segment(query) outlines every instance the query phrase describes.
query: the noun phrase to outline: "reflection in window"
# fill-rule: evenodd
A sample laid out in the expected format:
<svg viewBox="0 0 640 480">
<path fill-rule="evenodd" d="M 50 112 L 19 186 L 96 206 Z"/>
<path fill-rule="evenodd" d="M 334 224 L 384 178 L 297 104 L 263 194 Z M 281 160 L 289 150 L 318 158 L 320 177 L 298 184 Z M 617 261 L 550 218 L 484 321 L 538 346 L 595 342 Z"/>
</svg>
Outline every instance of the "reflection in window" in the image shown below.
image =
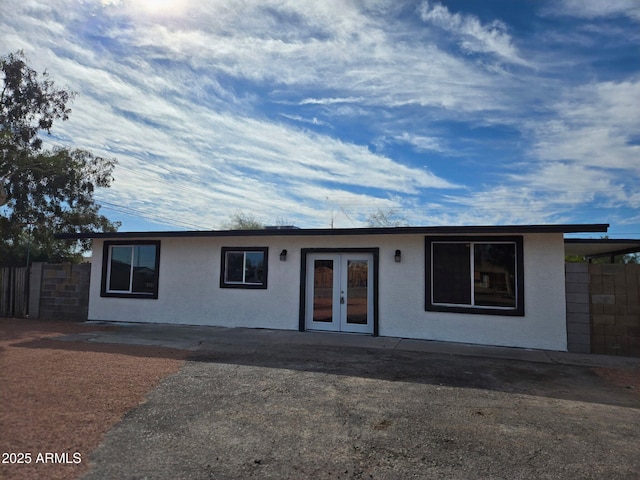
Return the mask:
<svg viewBox="0 0 640 480">
<path fill-rule="evenodd" d="M 268 249 L 265 247 L 253 247 L 250 249 L 223 247 L 222 252 L 222 264 L 221 287 L 244 288 L 266 288 L 267 282 L 267 255 Z"/>
<path fill-rule="evenodd" d="M 347 287 L 347 316 L 346 321 L 350 324 L 359 324 L 363 325 L 367 324 L 368 316 L 368 261 L 364 260 L 348 260 Z"/>
<path fill-rule="evenodd" d="M 482 310 L 505 314 L 524 315 L 523 299 L 522 246 L 522 237 L 485 237 L 469 238 L 459 237 L 453 238 L 427 237 L 427 310 L 462 309 L 471 313 L 482 313 Z"/>
<path fill-rule="evenodd" d="M 314 286 L 313 321 L 320 322 L 332 322 L 333 318 L 333 297 L 334 271 L 333 260 L 314 260 Z"/>
<path fill-rule="evenodd" d="M 490 306 L 516 308 L 515 266 L 515 244 L 474 244 L 474 304 L 481 306 Z"/>
<path fill-rule="evenodd" d="M 470 271 L 470 263 L 469 259 L 470 251 L 470 245 L 467 243 L 433 243 L 433 260 L 432 264 L 433 272 L 433 302 L 445 304 L 471 304 Z"/>
<path fill-rule="evenodd" d="M 111 242 L 105 242 L 105 254 L 103 268 L 104 279 L 101 294 L 105 296 L 136 296 L 157 298 L 158 286 L 159 242 L 126 244 Z"/>
</svg>

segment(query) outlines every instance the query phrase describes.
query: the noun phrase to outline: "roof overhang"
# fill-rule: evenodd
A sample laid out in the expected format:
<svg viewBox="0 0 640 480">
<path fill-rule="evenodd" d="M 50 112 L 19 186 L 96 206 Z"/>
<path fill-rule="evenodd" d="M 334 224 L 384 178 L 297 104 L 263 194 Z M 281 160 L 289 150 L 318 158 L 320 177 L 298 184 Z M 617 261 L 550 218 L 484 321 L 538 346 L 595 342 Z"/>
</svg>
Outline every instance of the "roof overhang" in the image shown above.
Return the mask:
<svg viewBox="0 0 640 480">
<path fill-rule="evenodd" d="M 617 255 L 621 255 L 640 252 L 640 240 L 636 239 L 565 239 L 565 255 L 574 256 L 578 256 L 588 258 L 609 257 Z"/>
<path fill-rule="evenodd" d="M 552 224 L 548 225 L 456 226 L 428 226 L 373 228 L 308 229 L 271 229 L 249 230 L 219 230 L 197 231 L 152 231 L 142 232 L 80 233 L 68 233 L 54 235 L 59 239 L 117 239 L 150 238 L 212 237 L 248 237 L 271 236 L 334 236 L 357 235 L 404 235 L 409 234 L 442 235 L 454 234 L 461 235 L 496 234 L 549 233 L 602 233 L 607 232 L 609 224 Z"/>
</svg>

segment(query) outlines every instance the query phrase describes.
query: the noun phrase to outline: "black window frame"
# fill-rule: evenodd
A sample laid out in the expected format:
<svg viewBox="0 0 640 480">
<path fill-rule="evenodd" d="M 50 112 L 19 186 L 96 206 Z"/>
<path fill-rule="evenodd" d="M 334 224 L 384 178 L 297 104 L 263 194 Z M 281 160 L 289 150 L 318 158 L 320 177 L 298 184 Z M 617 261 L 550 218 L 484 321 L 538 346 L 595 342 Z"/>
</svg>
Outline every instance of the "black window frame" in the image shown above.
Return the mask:
<svg viewBox="0 0 640 480">
<path fill-rule="evenodd" d="M 426 236 L 425 241 L 425 311 L 461 313 L 484 315 L 524 316 L 525 310 L 523 237 L 521 236 Z M 432 298 L 433 274 L 432 268 L 433 264 L 432 251 L 433 243 L 465 243 L 472 244 L 510 243 L 515 244 L 515 272 L 516 304 L 515 308 L 490 306 L 457 304 L 446 304 L 434 303 Z M 469 278 L 469 286 L 470 292 L 474 287 L 473 278 L 473 267 Z"/>
<path fill-rule="evenodd" d="M 159 280 L 160 252 L 161 242 L 149 240 L 136 240 L 128 241 L 125 240 L 121 241 L 105 241 L 103 245 L 102 268 L 101 291 L 100 296 L 105 297 L 142 299 L 158 299 L 159 293 Z M 137 292 L 109 291 L 108 287 L 110 271 L 109 266 L 111 255 L 111 247 L 118 246 L 155 246 L 154 278 L 155 286 L 153 293 Z"/>
<path fill-rule="evenodd" d="M 268 255 L 269 247 L 253 247 L 222 247 L 221 250 L 220 275 L 220 288 L 251 289 L 267 289 L 268 279 Z M 263 254 L 264 281 L 261 283 L 247 283 L 246 281 L 240 282 L 230 282 L 226 280 L 227 266 L 227 253 L 232 252 L 243 253 L 245 259 L 247 253 L 255 252 L 259 252 Z"/>
</svg>

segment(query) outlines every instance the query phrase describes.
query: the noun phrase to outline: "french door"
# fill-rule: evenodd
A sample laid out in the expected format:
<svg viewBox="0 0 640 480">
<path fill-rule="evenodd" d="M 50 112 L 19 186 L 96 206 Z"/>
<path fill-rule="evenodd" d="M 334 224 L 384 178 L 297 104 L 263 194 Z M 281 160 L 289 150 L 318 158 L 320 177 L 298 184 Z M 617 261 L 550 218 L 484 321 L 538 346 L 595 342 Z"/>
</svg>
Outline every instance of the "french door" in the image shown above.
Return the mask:
<svg viewBox="0 0 640 480">
<path fill-rule="evenodd" d="M 305 328 L 309 330 L 322 330 L 373 334 L 373 255 L 366 253 L 314 253 L 307 256 L 306 301 L 306 312 Z"/>
</svg>

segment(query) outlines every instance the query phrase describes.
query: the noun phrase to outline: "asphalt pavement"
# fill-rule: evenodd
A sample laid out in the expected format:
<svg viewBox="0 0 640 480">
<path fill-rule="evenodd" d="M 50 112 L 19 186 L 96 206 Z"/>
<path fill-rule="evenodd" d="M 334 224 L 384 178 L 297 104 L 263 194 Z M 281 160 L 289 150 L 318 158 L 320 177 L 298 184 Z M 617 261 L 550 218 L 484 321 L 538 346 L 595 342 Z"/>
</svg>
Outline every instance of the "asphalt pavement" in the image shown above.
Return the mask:
<svg viewBox="0 0 640 480">
<path fill-rule="evenodd" d="M 205 327 L 127 324 L 100 331 L 67 336 L 59 339 L 164 346 L 190 350 L 192 354 L 179 373 L 166 378 L 141 405 L 128 413 L 104 438 L 100 446 L 90 456 L 91 468 L 83 479 L 240 479 L 251 478 L 306 479 L 379 479 L 430 478 L 463 479 L 640 479 L 640 395 L 631 385 L 617 385 L 607 380 L 602 371 L 618 371 L 640 375 L 640 359 L 420 341 L 385 337 Z"/>
</svg>

